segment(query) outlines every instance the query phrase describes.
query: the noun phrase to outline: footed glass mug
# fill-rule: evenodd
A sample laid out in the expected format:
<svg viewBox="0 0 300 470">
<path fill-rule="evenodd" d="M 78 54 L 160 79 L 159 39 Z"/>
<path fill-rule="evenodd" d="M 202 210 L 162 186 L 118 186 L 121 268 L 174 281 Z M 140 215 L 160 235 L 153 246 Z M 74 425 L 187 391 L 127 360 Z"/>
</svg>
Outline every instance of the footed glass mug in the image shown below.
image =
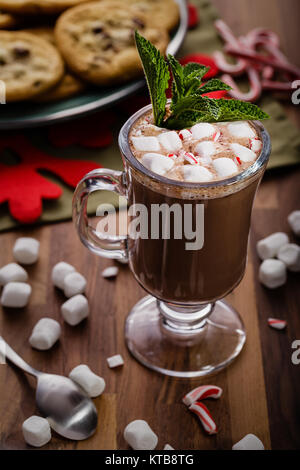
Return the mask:
<svg viewBox="0 0 300 470">
<path fill-rule="evenodd" d="M 254 125 L 263 144 L 259 157 L 248 169 L 237 175 L 224 180 L 205 183 L 188 183 L 170 179 L 148 170 L 133 156 L 129 143 L 129 134 L 132 127 L 143 114 L 149 112 L 151 106 L 146 106 L 131 117 L 122 128 L 119 135 L 119 145 L 124 165 L 124 172 L 107 169 L 97 169 L 87 174 L 77 186 L 73 200 L 73 219 L 82 242 L 95 254 L 108 258 L 128 260 L 130 268 L 137 281 L 149 294 L 138 302 L 128 315 L 125 326 L 125 335 L 127 346 L 135 358 L 146 366 L 167 375 L 179 377 L 194 377 L 207 375 L 225 367 L 239 354 L 245 342 L 246 335 L 243 323 L 238 313 L 222 299 L 238 285 L 244 275 L 252 207 L 255 195 L 267 164 L 271 148 L 269 135 L 261 123 L 255 121 Z M 101 236 L 89 223 L 86 210 L 89 194 L 99 190 L 109 190 L 127 198 L 131 223 L 138 220 L 139 234 L 130 229 L 128 236 Z M 157 229 L 158 219 L 161 223 Z"/>
</svg>

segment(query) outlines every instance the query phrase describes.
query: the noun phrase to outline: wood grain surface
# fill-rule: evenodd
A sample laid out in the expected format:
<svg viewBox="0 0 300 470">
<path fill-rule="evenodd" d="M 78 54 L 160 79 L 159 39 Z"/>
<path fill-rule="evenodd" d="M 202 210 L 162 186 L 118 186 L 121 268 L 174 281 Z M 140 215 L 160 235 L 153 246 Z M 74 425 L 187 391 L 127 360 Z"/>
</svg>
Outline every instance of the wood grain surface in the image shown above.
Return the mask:
<svg viewBox="0 0 300 470">
<path fill-rule="evenodd" d="M 246 345 L 238 359 L 227 369 L 208 379 L 186 380 L 163 377 L 141 366 L 129 355 L 124 342 L 124 322 L 128 311 L 145 294 L 134 280 L 127 266 L 119 265 L 120 272 L 116 280 L 104 280 L 100 272 L 113 262 L 96 257 L 82 246 L 71 222 L 62 223 L 0 234 L 0 266 L 12 261 L 12 248 L 16 238 L 23 235 L 36 237 L 41 241 L 40 260 L 28 269 L 33 292 L 29 306 L 20 310 L 0 309 L 0 332 L 16 351 L 33 366 L 43 371 L 66 374 L 79 363 L 86 363 L 107 382 L 105 393 L 94 401 L 100 414 L 98 430 L 92 438 L 78 443 L 66 440 L 53 433 L 53 440 L 43 449 L 128 449 L 122 434 L 127 423 L 135 419 L 146 419 L 159 437 L 158 450 L 168 442 L 176 449 L 231 449 L 234 442 L 251 432 L 261 438 L 267 449 L 300 449 L 300 367 L 291 363 L 291 344 L 294 339 L 300 339 L 300 274 L 289 274 L 288 283 L 280 289 L 270 292 L 257 282 L 258 260 L 255 251 L 255 244 L 257 240 L 277 230 L 289 231 L 285 217 L 292 211 L 300 208 L 299 195 L 300 170 L 295 168 L 266 174 L 258 192 L 253 213 L 248 265 L 244 279 L 238 287 L 227 299 L 241 313 L 248 333 Z M 299 0 L 214 0 L 224 19 L 241 33 L 253 26 L 270 26 L 281 35 L 285 50 L 294 61 L 299 63 L 295 45 L 299 28 L 296 15 Z M 16 369 L 4 364 L 0 366 L 0 449 L 26 449 L 21 430 L 22 422 L 31 415 L 37 413 L 34 400 L 34 380 Z M 63 322 L 60 312 L 64 297 L 50 282 L 51 267 L 61 259 L 71 263 L 88 279 L 87 296 L 91 306 L 90 318 L 74 328 Z M 195 416 L 190 414 L 181 402 L 181 397 L 197 384 L 213 383 L 224 388 L 221 400 L 209 400 L 207 404 L 219 427 L 218 435 L 209 437 L 204 434 Z M 50 316 L 62 323 L 62 338 L 49 352 L 34 351 L 27 342 L 33 327 L 42 316 Z M 286 319 L 288 323 L 287 331 L 275 331 L 268 327 L 266 319 L 271 316 Z M 117 353 L 123 354 L 125 366 L 117 370 L 109 370 L 105 358 Z M 290 111 L 300 126 L 299 110 L 290 107 Z"/>
</svg>

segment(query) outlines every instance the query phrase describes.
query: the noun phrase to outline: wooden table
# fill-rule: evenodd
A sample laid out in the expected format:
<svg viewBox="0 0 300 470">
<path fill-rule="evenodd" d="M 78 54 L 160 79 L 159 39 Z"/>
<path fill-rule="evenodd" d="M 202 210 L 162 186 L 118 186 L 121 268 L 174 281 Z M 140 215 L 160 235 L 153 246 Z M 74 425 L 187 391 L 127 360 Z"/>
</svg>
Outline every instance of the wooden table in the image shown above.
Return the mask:
<svg viewBox="0 0 300 470">
<path fill-rule="evenodd" d="M 76 443 L 65 440 L 55 435 L 45 449 L 128 449 L 122 435 L 126 423 L 138 418 L 147 420 L 159 437 L 158 450 L 168 441 L 175 449 L 230 449 L 233 443 L 250 432 L 260 437 L 268 449 L 300 449 L 300 367 L 291 363 L 291 344 L 294 339 L 300 339 L 300 303 L 299 274 L 289 274 L 288 282 L 284 287 L 272 292 L 265 289 L 257 282 L 258 260 L 255 251 L 255 244 L 258 239 L 277 230 L 288 231 L 286 217 L 293 209 L 299 209 L 299 169 L 289 169 L 266 175 L 257 196 L 253 216 L 249 259 L 246 274 L 240 285 L 227 299 L 241 312 L 248 334 L 246 345 L 238 359 L 226 370 L 206 380 L 178 380 L 161 376 L 141 366 L 129 354 L 124 343 L 124 321 L 129 310 L 144 294 L 125 265 L 121 266 L 119 275 L 115 281 L 103 280 L 100 272 L 112 262 L 94 256 L 81 245 L 71 222 L 62 223 L 6 233 L 0 236 L 0 266 L 11 261 L 14 239 L 22 235 L 36 236 L 41 242 L 41 255 L 38 263 L 28 269 L 33 292 L 28 308 L 18 311 L 1 311 L 0 316 L 1 333 L 24 358 L 35 367 L 45 371 L 66 374 L 79 363 L 86 363 L 97 373 L 104 377 L 107 385 L 104 394 L 95 401 L 100 415 L 98 432 L 87 441 Z M 250 0 L 214 0 L 224 18 L 241 34 L 253 26 L 270 26 L 282 35 L 284 48 L 292 60 L 297 61 L 296 35 L 298 31 L 299 0 Z M 26 449 L 20 426 L 26 418 L 37 412 L 34 402 L 33 379 L 6 365 L 0 365 L 0 449 Z M 88 320 L 76 327 L 70 327 L 62 321 L 59 308 L 65 297 L 50 284 L 51 267 L 61 259 L 73 264 L 88 278 L 87 296 L 91 306 L 91 314 Z M 208 405 L 219 426 L 219 433 L 211 438 L 204 434 L 196 418 L 187 411 L 181 401 L 182 394 L 201 383 L 213 383 L 222 387 L 224 392 L 221 400 L 211 401 Z M 29 346 L 28 339 L 35 323 L 41 316 L 50 316 L 61 322 L 63 333 L 60 342 L 48 352 L 37 352 Z M 109 370 L 105 358 L 120 352 L 126 361 L 124 367 L 118 370 Z M 275 331 L 268 327 L 266 319 L 271 316 L 286 319 L 289 323 L 286 331 Z M 294 109 L 289 109 L 300 126 L 299 116 Z"/>
</svg>

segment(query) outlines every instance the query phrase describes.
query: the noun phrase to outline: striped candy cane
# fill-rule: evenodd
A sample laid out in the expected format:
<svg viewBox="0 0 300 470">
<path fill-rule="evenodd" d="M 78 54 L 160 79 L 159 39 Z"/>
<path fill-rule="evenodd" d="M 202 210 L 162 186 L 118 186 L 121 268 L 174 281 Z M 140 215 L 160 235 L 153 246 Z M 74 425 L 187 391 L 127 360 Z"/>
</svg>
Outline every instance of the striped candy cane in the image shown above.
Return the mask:
<svg viewBox="0 0 300 470">
<path fill-rule="evenodd" d="M 197 401 L 208 398 L 212 398 L 217 399 L 218 397 L 219 399 L 222 394 L 222 390 L 220 387 L 213 385 L 203 385 L 205 386 L 200 386 L 194 389 L 185 395 L 182 400 L 185 405 L 188 406 Z"/>
<path fill-rule="evenodd" d="M 209 411 L 205 405 L 203 403 L 199 402 L 194 402 L 189 408 L 189 410 L 196 414 L 198 416 L 201 423 L 206 433 L 210 435 L 216 434 L 218 430 L 216 424 L 213 419 Z"/>
</svg>

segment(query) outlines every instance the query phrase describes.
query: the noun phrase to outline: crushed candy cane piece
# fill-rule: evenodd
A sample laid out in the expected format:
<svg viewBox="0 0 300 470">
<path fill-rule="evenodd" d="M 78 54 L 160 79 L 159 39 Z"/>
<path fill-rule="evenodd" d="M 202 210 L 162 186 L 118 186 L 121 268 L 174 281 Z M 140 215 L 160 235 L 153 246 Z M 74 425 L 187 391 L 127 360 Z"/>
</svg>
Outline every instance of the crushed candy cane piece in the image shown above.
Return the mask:
<svg viewBox="0 0 300 470">
<path fill-rule="evenodd" d="M 189 408 L 189 410 L 196 414 L 198 417 L 206 433 L 210 435 L 216 434 L 218 430 L 217 426 L 210 413 L 206 406 L 203 403 L 199 402 L 194 402 Z"/>
<path fill-rule="evenodd" d="M 280 330 L 285 329 L 287 325 L 287 322 L 284 320 L 282 320 L 274 318 L 268 318 L 268 322 L 269 326 L 275 329 Z"/>
<path fill-rule="evenodd" d="M 214 385 L 205 385 L 197 387 L 185 395 L 182 400 L 185 405 L 188 406 L 197 401 L 202 400 L 208 398 L 212 398 L 217 399 L 218 397 L 219 399 L 222 394 L 222 388 L 219 387 Z"/>
</svg>

